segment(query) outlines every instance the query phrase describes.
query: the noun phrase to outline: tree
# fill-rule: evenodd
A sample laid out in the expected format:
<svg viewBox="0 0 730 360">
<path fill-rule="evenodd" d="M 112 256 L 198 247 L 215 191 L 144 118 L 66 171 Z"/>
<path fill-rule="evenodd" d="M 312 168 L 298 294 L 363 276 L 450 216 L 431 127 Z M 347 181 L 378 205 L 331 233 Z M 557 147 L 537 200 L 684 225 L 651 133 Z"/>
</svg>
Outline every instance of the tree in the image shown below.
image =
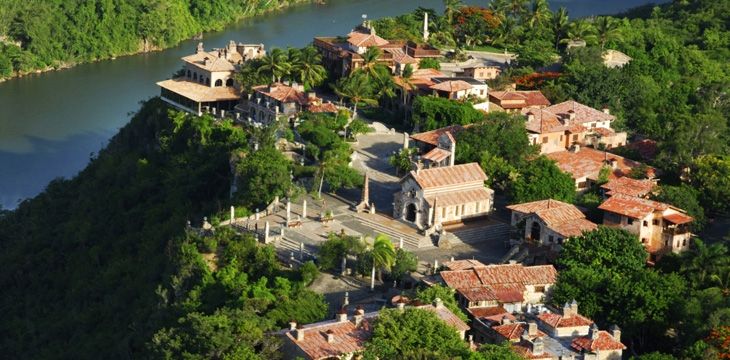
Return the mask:
<svg viewBox="0 0 730 360">
<path fill-rule="evenodd" d="M 449 24 L 453 24 L 453 21 L 454 15 L 459 9 L 462 5 L 461 1 L 459 0 L 443 0 L 444 8 L 444 16 L 446 17 L 448 25 Z"/>
<path fill-rule="evenodd" d="M 562 39 L 564 39 L 567 34 L 570 22 L 567 10 L 563 7 L 560 7 L 554 15 L 552 19 L 552 30 L 554 34 L 555 38 L 555 50 L 558 50 L 558 47 Z"/>
<path fill-rule="evenodd" d="M 371 276 L 371 290 L 374 289 L 376 270 L 378 275 L 378 279 L 382 282 L 382 270 L 390 271 L 395 261 L 396 256 L 394 247 L 389 237 L 383 234 L 378 234 L 374 240 L 370 253 L 373 261 Z"/>
<path fill-rule="evenodd" d="M 683 264 L 681 268 L 681 272 L 686 274 L 687 278 L 698 284 L 707 285 L 712 275 L 719 274 L 722 268 L 730 266 L 730 260 L 728 260 L 728 250 L 726 246 L 721 244 L 706 245 L 702 240 L 695 238 L 692 242 L 690 250 L 683 255 Z"/>
<path fill-rule="evenodd" d="M 619 41 L 623 38 L 619 27 L 616 20 L 611 17 L 603 16 L 599 17 L 595 20 L 595 30 L 596 28 L 598 42 L 601 48 L 604 49 L 606 44 L 615 41 Z"/>
<path fill-rule="evenodd" d="M 292 71 L 299 82 L 300 81 L 308 90 L 321 84 L 322 84 L 327 77 L 327 72 L 322 63 L 322 55 L 312 46 L 307 46 L 298 53 L 298 61 L 294 63 Z"/>
<path fill-rule="evenodd" d="M 730 211 L 730 206 L 727 199 L 730 199 L 730 156 L 721 156 L 705 155 L 695 159 L 690 177 L 692 185 L 700 191 L 700 202 L 711 212 L 716 212 L 720 213 Z"/>
<path fill-rule="evenodd" d="M 411 273 L 417 270 L 418 264 L 417 258 L 414 254 L 403 249 L 400 248 L 395 251 L 395 260 L 392 268 L 390 273 L 393 279 L 400 280 Z"/>
<path fill-rule="evenodd" d="M 595 27 L 590 23 L 584 20 L 579 20 L 571 23 L 568 27 L 566 37 L 560 40 L 561 43 L 568 44 L 571 42 L 584 41 L 589 45 L 594 44 L 598 40 Z"/>
<path fill-rule="evenodd" d="M 523 358 L 513 351 L 509 343 L 505 342 L 500 344 L 482 344 L 476 353 L 475 352 L 476 356 L 473 356 L 469 359 L 474 360 L 519 360 Z"/>
<path fill-rule="evenodd" d="M 363 63 L 361 69 L 367 76 L 368 78 L 372 78 L 377 76 L 376 72 L 376 68 L 379 64 L 379 60 L 382 54 L 382 51 L 379 47 L 372 46 L 367 48 L 367 49 L 361 56 L 363 59 Z"/>
<path fill-rule="evenodd" d="M 431 58 L 424 58 L 419 61 L 419 69 L 434 69 L 439 70 L 440 68 L 440 63 L 437 59 Z"/>
<path fill-rule="evenodd" d="M 432 96 L 417 96 L 413 103 L 413 121 L 419 127 L 420 131 L 426 131 L 457 124 L 464 125 L 476 122 L 483 118 L 483 114 L 477 110 L 468 102 L 464 103 L 456 102 L 448 99 Z"/>
<path fill-rule="evenodd" d="M 257 70 L 259 74 L 265 73 L 271 75 L 272 83 L 281 80 L 281 78 L 289 72 L 291 67 L 286 53 L 281 48 L 273 48 L 267 55 L 262 58 L 262 63 Z"/>
<path fill-rule="evenodd" d="M 435 313 L 423 309 L 407 308 L 403 311 L 395 309 L 386 309 L 381 311 L 373 326 L 372 338 L 366 343 L 363 355 L 365 359 L 387 359 L 410 358 L 415 356 L 427 354 L 427 358 L 437 358 L 441 359 L 468 356 L 470 351 L 466 343 L 460 337 L 457 331 L 439 319 Z"/>
<path fill-rule="evenodd" d="M 291 163 L 283 154 L 273 147 L 266 147 L 253 152 L 249 154 L 237 165 L 236 170 L 238 174 L 238 190 L 235 197 L 249 209 L 257 207 L 262 208 L 267 205 L 277 196 L 284 198 L 292 187 L 292 183 L 290 175 L 291 167 Z"/>
<path fill-rule="evenodd" d="M 436 284 L 434 285 L 417 289 L 416 298 L 417 299 L 424 303 L 433 303 L 436 299 L 440 299 L 446 307 L 464 321 L 468 319 L 466 315 L 460 307 L 456 300 L 456 294 L 455 290 L 449 287 Z"/>
<path fill-rule="evenodd" d="M 389 157 L 389 161 L 390 165 L 396 169 L 397 174 L 403 173 L 404 174 L 411 170 L 412 166 L 411 157 L 415 154 L 416 150 L 415 148 L 408 148 L 404 149 L 401 149 L 396 153 Z"/>
<path fill-rule="evenodd" d="M 530 28 L 541 28 L 542 26 L 547 24 L 551 17 L 551 12 L 547 0 L 535 0 L 532 4 L 532 10 L 529 17 L 528 24 Z"/>
<path fill-rule="evenodd" d="M 359 103 L 364 103 L 372 105 L 378 104 L 373 95 L 373 91 L 370 80 L 366 74 L 360 71 L 356 71 L 346 78 L 341 78 L 333 87 L 334 92 L 341 98 L 349 99 L 349 100 L 353 105 L 353 118 L 357 117 L 357 108 Z"/>
<path fill-rule="evenodd" d="M 544 156 L 541 156 L 531 161 L 522 169 L 519 177 L 514 181 L 510 192 L 513 202 L 518 203 L 549 199 L 553 199 L 572 203 L 575 198 L 575 183 L 571 176 L 559 169 L 553 161 Z"/>
<path fill-rule="evenodd" d="M 524 124 L 525 116 L 510 114 L 503 112 L 493 112 L 488 114 L 479 122 L 458 132 L 455 136 L 458 144 L 457 161 L 461 163 L 475 162 L 480 160 L 481 154 L 485 151 L 493 155 L 498 156 L 517 166 L 523 164 L 528 157 L 537 154 L 537 149 L 530 144 Z"/>
</svg>

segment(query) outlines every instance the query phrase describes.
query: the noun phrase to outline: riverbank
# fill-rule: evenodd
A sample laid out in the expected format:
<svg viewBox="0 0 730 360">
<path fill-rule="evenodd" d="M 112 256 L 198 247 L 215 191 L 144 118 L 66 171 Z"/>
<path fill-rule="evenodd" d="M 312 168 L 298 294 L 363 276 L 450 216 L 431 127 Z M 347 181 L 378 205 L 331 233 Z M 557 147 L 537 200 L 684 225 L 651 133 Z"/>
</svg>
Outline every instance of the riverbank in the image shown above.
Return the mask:
<svg viewBox="0 0 730 360">
<path fill-rule="evenodd" d="M 325 5 L 323 0 L 291 0 L 269 1 L 260 0 L 256 2 L 248 2 L 240 14 L 227 14 L 229 18 L 222 22 L 218 21 L 206 23 L 209 19 L 197 18 L 191 13 L 178 24 L 171 20 L 172 24 L 166 24 L 183 33 L 163 43 L 151 44 L 148 38 L 136 38 L 136 45 L 130 50 L 124 49 L 124 44 L 121 51 L 108 51 L 108 54 L 84 60 L 83 57 L 90 54 L 82 54 L 77 57 L 83 60 L 72 60 L 55 58 L 46 60 L 51 64 L 38 65 L 44 62 L 35 58 L 41 56 L 22 48 L 22 42 L 10 39 L 5 35 L 0 35 L 0 83 L 15 78 L 21 78 L 25 76 L 68 69 L 83 64 L 115 59 L 126 56 L 156 52 L 174 47 L 185 41 L 194 39 L 200 36 L 204 38 L 206 34 L 220 31 L 230 25 L 241 21 L 266 14 L 284 10 L 296 6 L 311 4 Z M 10 75 L 3 76 L 3 72 L 7 73 L 6 67 L 10 67 Z M 47 41 L 63 43 L 57 39 L 51 38 Z M 144 14 L 138 18 L 143 20 L 145 15 L 153 14 L 151 9 L 149 14 Z M 95 50 L 105 52 L 110 49 L 101 48 Z M 34 29 L 29 25 L 26 30 L 30 32 Z M 83 48 L 87 44 L 73 44 Z M 25 62 L 34 62 L 29 68 Z M 100 26 L 94 22 L 93 27 Z M 190 25 L 198 25 L 198 29 Z M 104 22 L 100 18 L 98 22 Z"/>
</svg>

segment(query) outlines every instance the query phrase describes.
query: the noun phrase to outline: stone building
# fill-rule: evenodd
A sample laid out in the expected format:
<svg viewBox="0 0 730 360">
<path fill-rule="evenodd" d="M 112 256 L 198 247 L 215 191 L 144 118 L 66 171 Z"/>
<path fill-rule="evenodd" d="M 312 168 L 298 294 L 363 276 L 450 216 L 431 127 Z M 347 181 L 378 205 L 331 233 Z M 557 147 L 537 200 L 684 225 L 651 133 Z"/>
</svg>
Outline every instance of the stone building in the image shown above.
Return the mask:
<svg viewBox="0 0 730 360">
<path fill-rule="evenodd" d="M 209 111 L 217 115 L 232 111 L 239 102 L 241 93 L 236 85 L 233 77 L 238 65 L 245 61 L 258 58 L 264 56 L 265 52 L 263 44 L 252 45 L 248 44 L 237 44 L 231 40 L 227 47 L 205 52 L 203 44 L 199 43 L 194 54 L 182 58 L 184 65 L 178 77 L 156 83 L 161 89 L 161 96 L 162 100 L 180 109 L 199 115 L 205 111 Z"/>
<path fill-rule="evenodd" d="M 485 186 L 484 181 L 488 179 L 478 163 L 470 163 L 459 165 L 419 169 L 412 171 L 400 180 L 401 190 L 394 195 L 393 217 L 410 223 L 422 231 L 437 228 L 446 223 L 456 223 L 469 219 L 486 216 L 492 211 L 494 192 Z"/>
<path fill-rule="evenodd" d="M 533 91 L 490 91 L 489 93 L 490 107 L 494 110 L 514 113 L 518 113 L 527 108 L 542 109 L 550 105 L 549 101 L 540 91 L 537 90 Z"/>
<path fill-rule="evenodd" d="M 290 85 L 279 83 L 274 83 L 269 85 L 262 85 L 253 87 L 253 92 L 239 109 L 248 114 L 251 119 L 258 123 L 269 124 L 281 118 L 290 120 L 298 116 L 299 113 L 303 111 L 336 113 L 338 110 L 336 106 L 329 102 L 325 102 L 313 92 L 305 92 L 303 86 L 295 83 Z"/>
<path fill-rule="evenodd" d="M 422 165 L 426 168 L 445 166 L 453 166 L 455 161 L 456 139 L 453 137 L 464 128 L 459 125 L 451 126 L 430 131 L 411 135 L 408 140 L 407 147 L 412 142 L 414 148 L 417 149 L 417 157 L 423 163 Z"/>
<path fill-rule="evenodd" d="M 596 230 L 597 225 L 586 219 L 585 215 L 573 205 L 552 199 L 544 200 L 506 206 L 512 211 L 511 220 L 511 226 L 523 229 L 524 239 L 530 243 L 549 247 L 555 251 L 559 251 L 563 243 L 567 238 L 581 235 L 585 232 Z"/>
</svg>

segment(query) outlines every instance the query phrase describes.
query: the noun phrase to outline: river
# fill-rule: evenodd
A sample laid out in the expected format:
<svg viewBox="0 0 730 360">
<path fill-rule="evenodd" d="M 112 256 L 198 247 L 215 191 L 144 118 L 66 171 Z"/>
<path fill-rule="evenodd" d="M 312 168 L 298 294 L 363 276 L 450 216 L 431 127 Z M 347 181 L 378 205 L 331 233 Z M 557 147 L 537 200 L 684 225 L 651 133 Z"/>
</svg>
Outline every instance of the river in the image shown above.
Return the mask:
<svg viewBox="0 0 730 360">
<path fill-rule="evenodd" d="M 73 176 L 87 164 L 91 155 L 101 149 L 116 132 L 129 121 L 130 114 L 138 108 L 139 102 L 159 94 L 155 82 L 167 78 L 181 66 L 180 57 L 194 52 L 196 41 L 190 40 L 165 51 L 122 57 L 117 59 L 80 65 L 70 69 L 13 79 L 0 84 L 0 208 L 14 208 L 20 200 L 38 194 L 53 178 Z M 366 14 L 371 18 L 396 15 L 410 11 L 419 6 L 442 9 L 441 0 L 328 0 L 326 5 L 302 5 L 237 23 L 220 32 L 205 34 L 204 41 L 206 48 L 224 46 L 230 39 L 242 42 L 263 43 L 268 47 L 304 46 L 316 35 L 337 35 L 347 33 Z M 644 0 L 552 0 L 551 7 L 566 6 L 573 17 L 612 13 L 648 2 Z M 485 5 L 487 1 L 470 0 L 464 3 Z"/>
</svg>

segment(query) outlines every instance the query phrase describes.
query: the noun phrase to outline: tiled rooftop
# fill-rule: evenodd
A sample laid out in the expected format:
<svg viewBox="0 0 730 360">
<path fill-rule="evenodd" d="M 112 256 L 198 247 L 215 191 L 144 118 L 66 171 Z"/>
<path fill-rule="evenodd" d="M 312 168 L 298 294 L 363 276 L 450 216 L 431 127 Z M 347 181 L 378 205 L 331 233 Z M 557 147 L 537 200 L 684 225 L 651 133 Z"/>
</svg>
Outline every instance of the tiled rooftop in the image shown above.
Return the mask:
<svg viewBox="0 0 730 360">
<path fill-rule="evenodd" d="M 443 266 L 450 270 L 464 270 L 471 269 L 478 266 L 487 266 L 478 260 L 470 259 L 463 259 L 461 260 L 457 260 L 444 263 Z"/>
<path fill-rule="evenodd" d="M 478 163 L 460 164 L 459 165 L 426 169 L 415 171 L 411 171 L 408 176 L 412 177 L 423 190 L 448 186 L 464 184 L 472 182 L 485 181 L 487 177 Z"/>
<path fill-rule="evenodd" d="M 217 53 L 201 51 L 191 55 L 183 57 L 182 60 L 198 67 L 212 72 L 223 71 L 234 71 L 235 69 L 234 65 L 229 61 L 224 58 L 219 57 Z M 205 58 L 209 59 L 208 60 L 208 64 L 206 64 Z"/>
<path fill-rule="evenodd" d="M 472 85 L 462 80 L 453 80 L 451 81 L 446 81 L 435 84 L 430 86 L 431 89 L 435 90 L 448 92 L 451 93 L 471 89 Z"/>
<path fill-rule="evenodd" d="M 348 34 L 348 42 L 353 45 L 359 47 L 374 47 L 386 45 L 388 44 L 388 41 L 374 34 L 367 33 L 362 31 L 354 31 Z"/>
<path fill-rule="evenodd" d="M 435 196 L 428 196 L 424 199 L 431 205 L 440 207 L 445 206 L 450 206 L 462 204 L 466 204 L 476 202 L 488 201 L 492 199 L 493 190 L 485 187 L 480 188 L 460 191 L 454 191 L 442 193 Z M 488 211 L 489 209 L 484 208 L 480 211 Z"/>
<path fill-rule="evenodd" d="M 593 321 L 579 314 L 573 314 L 568 317 L 566 317 L 561 314 L 546 312 L 538 315 L 538 319 L 548 326 L 554 328 L 570 327 L 583 326 L 590 326 L 593 322 Z"/>
<path fill-rule="evenodd" d="M 618 178 L 612 179 L 607 183 L 602 185 L 601 188 L 607 191 L 607 195 L 613 195 L 618 193 L 633 196 L 642 197 L 649 194 L 656 186 L 656 182 L 649 179 L 634 179 L 627 177 L 620 177 Z"/>
<path fill-rule="evenodd" d="M 526 123 L 526 128 L 531 132 L 540 134 L 567 130 L 574 133 L 586 131 L 588 129 L 581 125 L 585 123 L 613 121 L 615 117 L 602 111 L 587 106 L 571 100 L 542 109 L 530 108 L 523 108 L 522 113 L 526 115 L 532 114 L 534 118 Z M 574 114 L 574 119 L 570 120 L 570 114 Z"/>
<path fill-rule="evenodd" d="M 507 208 L 513 211 L 517 211 L 523 213 L 532 213 L 540 210 L 571 206 L 571 204 L 552 199 L 548 199 L 546 200 L 542 200 L 524 203 L 511 205 L 507 206 Z"/>
<path fill-rule="evenodd" d="M 490 91 L 489 96 L 494 100 L 504 109 L 518 109 L 527 107 L 544 106 L 550 105 L 549 100 L 539 91 Z"/>
<path fill-rule="evenodd" d="M 682 213 L 672 213 L 674 214 L 669 214 L 664 216 L 664 220 L 668 221 L 674 224 L 682 224 L 691 222 L 694 220 L 693 217 L 687 215 Z"/>
<path fill-rule="evenodd" d="M 157 85 L 194 101 L 199 102 L 208 102 L 228 100 L 235 100 L 240 99 L 240 92 L 233 87 L 222 87 L 224 86 L 214 87 L 206 86 L 192 81 L 188 81 L 184 79 L 173 79 L 157 82 Z"/>
<path fill-rule="evenodd" d="M 572 174 L 573 179 L 579 179 L 585 177 L 592 180 L 598 180 L 601 169 L 606 166 L 611 166 L 611 162 L 615 160 L 616 166 L 611 172 L 608 178 L 614 178 L 628 175 L 632 169 L 641 166 L 641 163 L 613 154 L 607 152 L 585 147 L 581 147 L 577 152 L 570 150 L 551 153 L 545 155 L 550 159 L 555 160 L 559 168 L 563 171 Z M 648 168 L 649 176 L 653 176 L 655 171 L 653 168 Z"/>
<path fill-rule="evenodd" d="M 598 331 L 597 338 L 593 339 L 591 335 L 574 338 L 572 341 L 571 347 L 577 351 L 582 352 L 582 351 L 595 352 L 599 351 L 620 350 L 627 349 L 621 342 L 616 340 L 607 332 L 602 330 Z"/>
<path fill-rule="evenodd" d="M 414 134 L 410 136 L 411 139 L 422 142 L 430 144 L 436 146 L 438 145 L 438 139 L 442 134 L 449 133 L 453 136 L 464 129 L 464 127 L 460 125 L 453 125 L 446 127 L 437 129 L 430 131 Z"/>
<path fill-rule="evenodd" d="M 636 219 L 641 219 L 655 211 L 663 211 L 669 208 L 669 205 L 660 202 L 622 194 L 615 194 L 602 203 L 599 207 L 599 209 L 622 215 Z"/>
</svg>

